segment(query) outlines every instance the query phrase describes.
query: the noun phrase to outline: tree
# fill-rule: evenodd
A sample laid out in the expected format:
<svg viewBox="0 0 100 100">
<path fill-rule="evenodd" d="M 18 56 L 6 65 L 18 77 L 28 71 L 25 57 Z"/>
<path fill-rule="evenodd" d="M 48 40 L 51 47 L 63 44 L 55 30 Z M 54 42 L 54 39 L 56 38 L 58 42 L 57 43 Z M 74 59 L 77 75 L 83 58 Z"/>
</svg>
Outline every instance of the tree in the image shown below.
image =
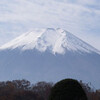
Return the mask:
<svg viewBox="0 0 100 100">
<path fill-rule="evenodd" d="M 23 90 L 21 89 L 25 90 L 28 90 L 30 87 L 30 82 L 24 79 L 22 80 L 14 80 L 12 81 L 13 85 L 17 88 L 15 89 L 21 90 L 19 89 Z"/>
<path fill-rule="evenodd" d="M 47 100 L 49 96 L 51 89 L 53 85 L 53 83 L 41 82 L 39 82 L 32 87 L 32 91 L 36 93 L 38 95 L 39 99 L 43 100 Z"/>
<path fill-rule="evenodd" d="M 87 98 L 86 94 L 83 89 L 82 87 L 77 80 L 71 79 L 65 79 L 61 81 L 55 84 L 56 85 L 52 88 L 51 93 L 49 97 L 49 100 L 87 100 Z"/>
<path fill-rule="evenodd" d="M 15 93 L 14 98 L 13 100 L 37 100 L 37 97 L 35 93 L 31 91 L 27 90 L 21 90 L 23 91 L 19 91 Z"/>
</svg>

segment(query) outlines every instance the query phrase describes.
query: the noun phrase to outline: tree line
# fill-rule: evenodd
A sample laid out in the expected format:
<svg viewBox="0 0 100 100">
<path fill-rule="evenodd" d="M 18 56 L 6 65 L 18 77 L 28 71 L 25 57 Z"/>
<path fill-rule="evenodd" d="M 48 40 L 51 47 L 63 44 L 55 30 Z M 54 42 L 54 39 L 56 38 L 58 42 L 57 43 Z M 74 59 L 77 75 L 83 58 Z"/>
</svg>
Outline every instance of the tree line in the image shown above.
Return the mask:
<svg viewBox="0 0 100 100">
<path fill-rule="evenodd" d="M 49 96 L 50 96 L 51 90 L 54 86 L 54 83 L 50 82 L 39 82 L 35 84 L 31 84 L 31 82 L 27 80 L 23 79 L 24 80 L 16 80 L 10 81 L 0 82 L 0 100 L 48 100 Z M 89 85 L 90 84 L 83 83 L 82 81 L 78 82 L 80 83 L 87 95 L 88 99 L 89 100 L 100 100 L 100 91 L 92 89 Z"/>
</svg>

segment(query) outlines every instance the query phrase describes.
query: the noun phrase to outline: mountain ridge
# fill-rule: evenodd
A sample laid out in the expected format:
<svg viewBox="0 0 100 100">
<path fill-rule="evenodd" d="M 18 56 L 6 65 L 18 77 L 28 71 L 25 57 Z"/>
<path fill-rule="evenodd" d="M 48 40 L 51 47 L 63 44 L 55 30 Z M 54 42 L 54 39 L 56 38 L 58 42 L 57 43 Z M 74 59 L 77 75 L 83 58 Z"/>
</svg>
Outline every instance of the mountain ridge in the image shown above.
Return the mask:
<svg viewBox="0 0 100 100">
<path fill-rule="evenodd" d="M 22 35 L 7 43 L 0 47 L 0 50 L 7 49 L 13 49 L 18 48 L 22 50 L 25 50 L 34 49 L 34 48 L 41 52 L 45 52 L 48 48 L 54 55 L 56 53 L 63 54 L 67 52 L 67 50 L 75 52 L 75 51 L 82 52 L 87 52 L 89 53 L 94 52 L 100 54 L 100 51 L 88 44 L 74 35 L 68 32 L 67 31 L 60 28 L 55 29 L 53 28 L 49 28 L 45 29 L 35 29 L 32 31 L 28 33 L 24 34 L 22 34 Z"/>
</svg>

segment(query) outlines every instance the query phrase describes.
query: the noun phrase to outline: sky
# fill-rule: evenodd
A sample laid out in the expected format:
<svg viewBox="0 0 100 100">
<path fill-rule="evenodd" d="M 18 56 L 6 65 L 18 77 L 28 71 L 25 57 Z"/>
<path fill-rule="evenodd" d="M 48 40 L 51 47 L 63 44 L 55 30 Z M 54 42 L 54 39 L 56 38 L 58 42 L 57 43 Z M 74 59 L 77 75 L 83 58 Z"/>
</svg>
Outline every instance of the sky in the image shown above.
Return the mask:
<svg viewBox="0 0 100 100">
<path fill-rule="evenodd" d="M 66 30 L 80 38 L 91 45 L 100 50 L 100 0 L 0 0 L 0 46 L 11 40 L 20 35 L 24 33 L 32 31 L 35 28 L 61 28 Z"/>
</svg>

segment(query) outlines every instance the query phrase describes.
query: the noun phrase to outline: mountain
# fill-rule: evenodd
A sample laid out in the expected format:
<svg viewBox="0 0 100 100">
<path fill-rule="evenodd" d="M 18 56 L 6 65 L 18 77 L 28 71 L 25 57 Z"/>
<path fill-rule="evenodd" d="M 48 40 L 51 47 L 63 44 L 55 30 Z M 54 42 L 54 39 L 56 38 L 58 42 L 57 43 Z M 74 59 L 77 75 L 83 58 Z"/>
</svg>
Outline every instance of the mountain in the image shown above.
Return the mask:
<svg viewBox="0 0 100 100">
<path fill-rule="evenodd" d="M 0 47 L 0 80 L 5 80 L 20 79 L 24 78 L 34 82 L 41 81 L 51 81 L 55 82 L 64 78 L 73 78 L 87 82 L 91 82 L 96 88 L 100 88 L 100 79 L 97 77 L 100 76 L 100 52 L 96 49 L 85 42 L 78 38 L 72 34 L 62 29 L 58 28 L 59 29 L 48 28 L 46 29 L 35 29 L 32 31 L 24 34 L 18 37 L 11 41 Z"/>
</svg>

